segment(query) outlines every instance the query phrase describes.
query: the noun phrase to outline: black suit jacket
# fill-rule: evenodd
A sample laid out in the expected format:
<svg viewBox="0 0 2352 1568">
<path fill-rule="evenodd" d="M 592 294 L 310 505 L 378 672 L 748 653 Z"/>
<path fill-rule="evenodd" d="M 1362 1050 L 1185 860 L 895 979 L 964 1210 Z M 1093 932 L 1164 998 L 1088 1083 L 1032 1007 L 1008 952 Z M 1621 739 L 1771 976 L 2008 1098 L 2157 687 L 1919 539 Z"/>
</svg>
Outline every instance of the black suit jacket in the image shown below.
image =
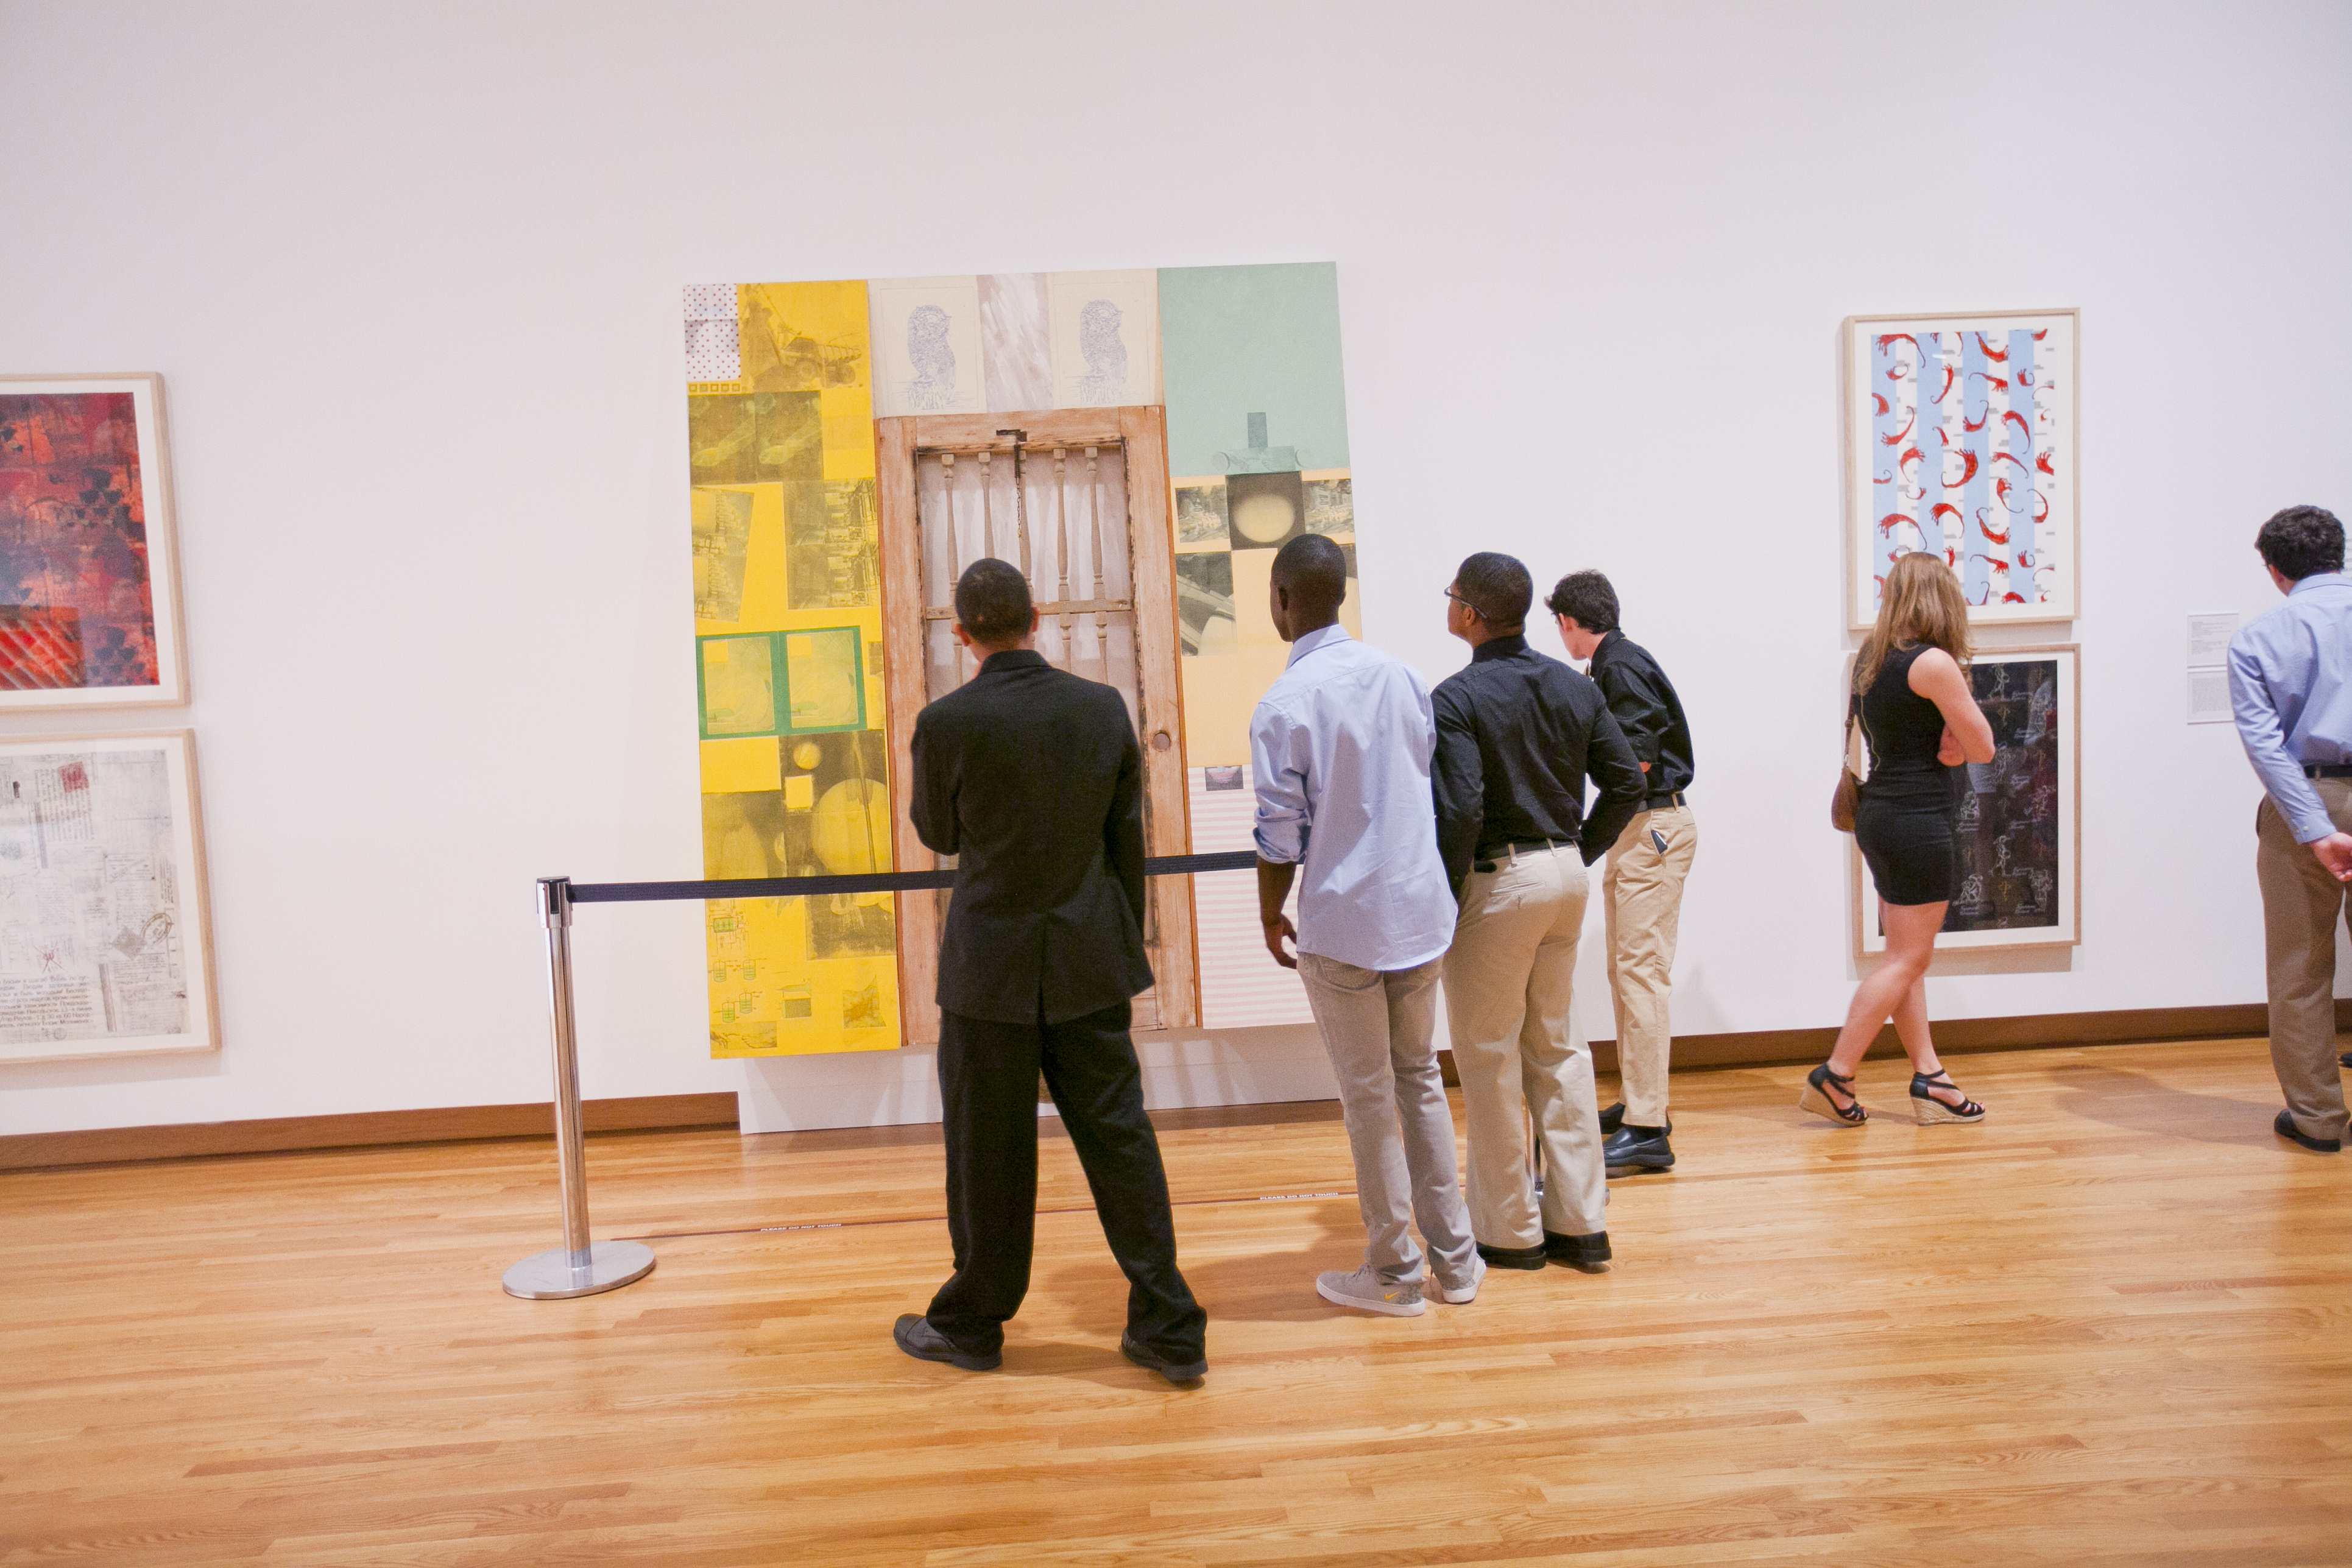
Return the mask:
<svg viewBox="0 0 2352 1568">
<path fill-rule="evenodd" d="M 940 958 L 937 1000 L 941 1008 L 965 1016 L 1016 1024 L 1066 1021 L 1125 1002 L 1153 983 L 1140 932 L 1146 889 L 1139 747 L 1123 700 L 1115 689 L 1055 668 L 1033 650 L 992 655 L 973 680 L 920 711 L 912 742 L 912 821 L 923 842 L 937 853 L 961 856 Z"/>
</svg>

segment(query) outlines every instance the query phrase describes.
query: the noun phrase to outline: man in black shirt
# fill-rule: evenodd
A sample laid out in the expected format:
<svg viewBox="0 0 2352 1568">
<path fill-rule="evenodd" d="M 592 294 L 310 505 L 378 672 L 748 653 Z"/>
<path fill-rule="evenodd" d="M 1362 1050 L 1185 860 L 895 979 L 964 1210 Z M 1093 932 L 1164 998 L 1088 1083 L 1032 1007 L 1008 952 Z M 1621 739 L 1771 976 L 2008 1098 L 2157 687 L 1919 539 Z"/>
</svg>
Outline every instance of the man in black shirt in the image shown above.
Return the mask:
<svg viewBox="0 0 2352 1568">
<path fill-rule="evenodd" d="M 1440 848 L 1461 908 L 1444 973 L 1450 1033 L 1469 1123 L 1467 1200 L 1480 1255 L 1490 1266 L 1540 1269 L 1549 1258 L 1595 1272 L 1610 1258 L 1601 1131 L 1590 1048 L 1570 1030 L 1570 989 L 1589 890 L 1586 866 L 1615 840 L 1645 795 L 1638 762 L 1597 688 L 1586 677 L 1528 647 L 1523 631 L 1533 586 L 1526 566 L 1510 556 L 1484 552 L 1465 559 L 1448 591 L 1447 629 L 1474 647 L 1472 662 L 1432 692 L 1438 740 L 1433 767 Z M 1525 1129 L 1532 1112 L 1547 1173 L 1538 1210 Z M 1601 789 L 1591 818 L 1583 813 L 1586 777 Z"/>
<path fill-rule="evenodd" d="M 1041 1072 L 1081 1162 L 1110 1248 L 1130 1283 L 1122 1353 L 1175 1384 L 1189 1384 L 1205 1374 L 1204 1315 L 1178 1270 L 1169 1191 L 1130 1036 L 1130 997 L 1153 983 L 1141 937 L 1145 879 L 1140 752 L 1124 700 L 1113 689 L 1052 668 L 1032 647 L 1036 616 L 1026 582 L 1010 563 L 984 558 L 966 569 L 954 592 L 958 639 L 983 662 L 974 679 L 921 710 L 912 737 L 910 818 L 933 851 L 961 856 L 940 955 L 938 990 L 948 1213 L 955 1270 L 923 1313 L 899 1316 L 893 1335 L 907 1354 L 976 1371 L 1000 1365 L 1003 1325 L 1023 1301 L 1031 1271 L 1037 1173 L 1037 1087 Z"/>
<path fill-rule="evenodd" d="M 1644 802 L 1610 849 L 1602 884 L 1623 1100 L 1602 1114 L 1609 1135 L 1605 1156 L 1612 1176 L 1673 1167 L 1667 1094 L 1671 1031 L 1669 1004 L 1681 894 L 1696 853 L 1696 827 L 1684 794 L 1695 777 L 1690 731 L 1677 695 L 1654 658 L 1620 629 L 1618 601 L 1609 579 L 1595 570 L 1563 577 L 1547 599 L 1570 657 L 1584 660 L 1645 772 Z"/>
</svg>

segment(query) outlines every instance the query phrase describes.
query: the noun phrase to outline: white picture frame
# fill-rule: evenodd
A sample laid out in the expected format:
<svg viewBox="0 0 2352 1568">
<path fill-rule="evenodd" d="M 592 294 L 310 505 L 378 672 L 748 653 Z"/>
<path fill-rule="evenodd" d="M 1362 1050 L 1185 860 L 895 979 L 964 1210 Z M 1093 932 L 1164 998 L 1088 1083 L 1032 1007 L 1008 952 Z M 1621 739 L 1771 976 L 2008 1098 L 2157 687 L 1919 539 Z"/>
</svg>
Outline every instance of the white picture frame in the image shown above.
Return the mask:
<svg viewBox="0 0 2352 1568">
<path fill-rule="evenodd" d="M 2080 614 L 2079 440 L 2079 310 L 2064 309 L 1854 316 L 1843 322 L 1843 437 L 1846 479 L 1846 596 L 1850 629 L 1867 630 L 1875 620 L 1879 583 L 1891 558 L 1918 550 L 1937 550 L 1960 577 L 1975 624 L 2030 624 L 2070 621 Z"/>
<path fill-rule="evenodd" d="M 142 373 L 0 376 L 0 531 L 21 565 L 11 580 L 0 580 L 0 713 L 179 706 L 188 700 L 178 559 L 161 376 Z M 136 439 L 109 442 L 103 450 L 52 439 L 83 410 L 128 397 Z M 127 550 L 144 563 L 145 584 L 124 573 L 106 592 L 91 590 Z M 142 632 L 138 613 L 142 597 L 148 624 Z"/>
<path fill-rule="evenodd" d="M 193 731 L 0 738 L 0 1064 L 214 1050 L 219 1043 L 208 891 Z"/>
<path fill-rule="evenodd" d="M 1970 679 L 1995 729 L 1998 750 L 1994 763 L 1968 767 L 1970 784 L 1956 829 L 1956 854 L 1963 858 L 1958 886 L 1937 951 L 2067 947 L 2081 943 L 2080 746 L 2081 742 L 2079 646 L 2069 644 L 1979 650 L 1970 664 Z M 2042 665 L 2053 666 L 2046 735 L 2055 759 L 2047 784 L 2053 844 L 2045 866 L 2012 826 L 2007 852 L 1997 847 L 1994 811 L 2003 823 L 2018 820 L 2008 805 L 2027 781 L 2021 776 L 2028 765 L 2014 741 L 2021 728 L 2032 725 L 2035 700 L 2029 679 L 2002 682 L 2000 671 Z M 1860 957 L 1885 952 L 1876 894 L 1857 840 L 1848 835 L 1854 950 Z M 2050 915 L 2047 924 L 2015 924 L 2018 905 L 2045 899 Z M 2040 894 L 2034 878 L 2046 869 L 2053 883 L 2046 895 Z M 1970 858 L 1989 862 L 1998 854 L 2001 861 L 1970 871 Z M 2021 799 L 2022 816 L 2042 814 Z M 1971 873 L 1989 885 L 1970 889 Z"/>
</svg>

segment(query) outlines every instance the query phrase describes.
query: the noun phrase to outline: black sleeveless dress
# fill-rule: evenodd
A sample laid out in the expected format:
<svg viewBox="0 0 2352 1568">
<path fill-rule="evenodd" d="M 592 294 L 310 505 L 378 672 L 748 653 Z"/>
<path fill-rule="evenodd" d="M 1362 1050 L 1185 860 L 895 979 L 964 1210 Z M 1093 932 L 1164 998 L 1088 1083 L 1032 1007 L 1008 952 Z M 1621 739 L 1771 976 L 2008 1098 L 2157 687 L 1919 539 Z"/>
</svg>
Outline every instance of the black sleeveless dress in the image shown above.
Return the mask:
<svg viewBox="0 0 2352 1568">
<path fill-rule="evenodd" d="M 1946 722 L 1937 704 L 1909 689 L 1908 674 L 1926 645 L 1889 651 L 1874 683 L 1861 696 L 1862 722 L 1872 760 L 1871 773 L 1861 788 L 1855 816 L 1855 836 L 1881 898 L 1891 906 L 1916 906 L 1948 901 L 1954 893 L 1956 876 L 1954 829 L 1956 803 L 1949 769 L 1937 760 Z"/>
</svg>

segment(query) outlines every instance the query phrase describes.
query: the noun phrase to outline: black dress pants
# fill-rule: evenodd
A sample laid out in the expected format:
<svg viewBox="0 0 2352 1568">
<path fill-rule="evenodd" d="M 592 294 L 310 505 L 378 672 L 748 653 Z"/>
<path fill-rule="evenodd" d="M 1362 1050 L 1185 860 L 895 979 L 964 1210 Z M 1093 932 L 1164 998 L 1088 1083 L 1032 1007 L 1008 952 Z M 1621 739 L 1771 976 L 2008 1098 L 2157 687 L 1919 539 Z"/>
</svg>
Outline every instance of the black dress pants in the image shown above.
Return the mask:
<svg viewBox="0 0 2352 1568">
<path fill-rule="evenodd" d="M 1110 1249 L 1129 1280 L 1128 1335 L 1173 1363 L 1204 1360 L 1205 1315 L 1178 1271 L 1168 1186 L 1155 1133 L 1144 1111 L 1139 1065 L 1129 1033 L 1130 1004 L 1112 1007 L 1062 1023 L 1009 1024 L 944 1013 L 938 1064 L 943 1099 L 947 1203 L 955 1270 L 926 1311 L 931 1325 L 961 1349 L 981 1354 L 1001 1349 L 1003 1322 L 1016 1312 L 1028 1287 L 1034 1247 L 1038 1140 L 1035 1089 L 1041 1071 L 1082 1164 Z"/>
</svg>

